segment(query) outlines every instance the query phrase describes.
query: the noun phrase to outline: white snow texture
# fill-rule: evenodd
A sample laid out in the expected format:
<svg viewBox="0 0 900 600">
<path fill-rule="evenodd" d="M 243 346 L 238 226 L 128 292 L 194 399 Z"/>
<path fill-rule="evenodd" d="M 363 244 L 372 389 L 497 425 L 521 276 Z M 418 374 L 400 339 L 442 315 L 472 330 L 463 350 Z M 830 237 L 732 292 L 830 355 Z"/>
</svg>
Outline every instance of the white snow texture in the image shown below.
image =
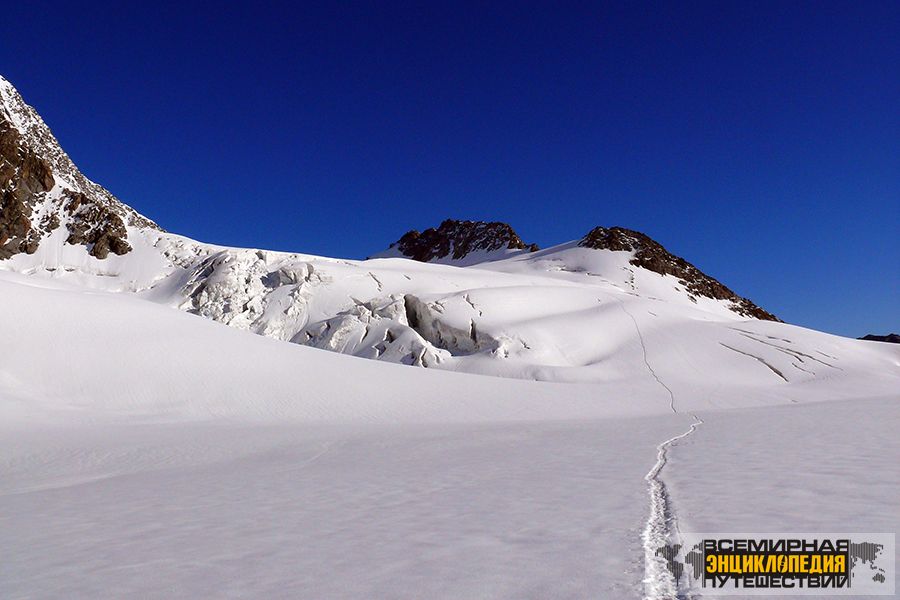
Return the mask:
<svg viewBox="0 0 900 600">
<path fill-rule="evenodd" d="M 896 531 L 899 523 L 900 346 L 852 340 L 782 323 L 742 318 L 724 301 L 692 296 L 677 279 L 630 265 L 631 254 L 564 244 L 538 252 L 514 252 L 457 265 L 384 258 L 361 261 L 210 245 L 147 227 L 127 226 L 131 253 L 99 260 L 54 230 L 35 252 L 0 261 L 0 502 L 0 595 L 6 598 L 676 598 L 680 593 L 653 548 L 686 531 Z M 45 127 L 35 113 L 13 111 L 12 120 L 23 132 Z M 58 174 L 47 201 L 84 182 Z M 9 107 L 16 92 L 0 78 L 0 98 Z"/>
</svg>

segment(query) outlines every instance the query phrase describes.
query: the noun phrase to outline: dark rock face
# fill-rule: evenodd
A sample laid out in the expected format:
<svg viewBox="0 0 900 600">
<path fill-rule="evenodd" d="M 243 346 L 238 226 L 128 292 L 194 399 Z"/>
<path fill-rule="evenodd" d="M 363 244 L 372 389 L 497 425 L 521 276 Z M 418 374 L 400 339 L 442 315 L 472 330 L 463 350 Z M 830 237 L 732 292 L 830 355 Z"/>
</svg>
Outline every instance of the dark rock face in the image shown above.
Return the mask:
<svg viewBox="0 0 900 600">
<path fill-rule="evenodd" d="M 60 226 L 60 214 L 70 217 L 67 227 L 70 233 L 66 241 L 71 244 L 88 245 L 90 255 L 105 259 L 111 251 L 118 255 L 131 251 L 123 219 L 111 209 L 81 192 L 65 191 L 61 210 L 48 211 L 40 222 L 32 223 L 33 210 L 39 203 L 47 201 L 46 195 L 55 185 L 52 167 L 33 150 L 8 120 L 0 117 L 0 179 L 3 183 L 0 198 L 0 260 L 21 253 L 32 254 L 37 250 L 41 237 Z"/>
<path fill-rule="evenodd" d="M 35 252 L 42 233 L 31 222 L 33 202 L 34 197 L 50 190 L 54 184 L 51 166 L 23 144 L 21 135 L 8 121 L 0 119 L 0 181 L 3 185 L 0 189 L 0 259 L 23 252 L 31 254 Z"/>
<path fill-rule="evenodd" d="M 65 205 L 65 212 L 73 217 L 68 225 L 69 235 L 66 242 L 75 245 L 79 244 L 88 246 L 90 255 L 100 259 L 106 258 L 111 250 L 116 255 L 125 254 L 130 251 L 131 247 L 126 240 L 127 236 L 125 224 L 120 216 L 107 207 L 100 204 L 84 194 L 68 192 L 66 196 L 68 201 Z"/>
<path fill-rule="evenodd" d="M 464 221 L 447 219 L 437 228 L 429 228 L 422 232 L 412 230 L 403 235 L 398 242 L 391 245 L 399 250 L 405 256 L 423 262 L 450 256 L 457 261 L 476 251 L 493 251 L 505 249 L 537 251 L 537 245 L 525 243 L 508 224 L 498 222 Z"/>
<path fill-rule="evenodd" d="M 881 335 L 869 334 L 859 338 L 860 340 L 873 341 L 885 342 L 892 343 L 900 343 L 900 334 L 895 333 L 891 333 L 886 335 Z"/>
<path fill-rule="evenodd" d="M 26 147 L 20 134 L 9 121 L 2 119 L 0 123 L 0 181 L 7 185 L 10 180 L 17 178 L 22 195 L 29 193 L 37 193 L 51 189 L 54 184 L 51 166 L 36 155 L 34 151 Z"/>
<path fill-rule="evenodd" d="M 23 203 L 10 191 L 4 191 L 0 201 L 0 259 L 22 252 L 33 253 L 37 247 L 31 234 L 32 230 L 30 218 L 32 209 Z"/>
<path fill-rule="evenodd" d="M 777 317 L 754 304 L 749 299 L 741 297 L 715 279 L 705 274 L 689 262 L 668 252 L 663 246 L 642 233 L 621 227 L 595 227 L 578 243 L 582 247 L 615 251 L 624 251 L 635 252 L 630 264 L 659 273 L 676 277 L 692 296 L 701 296 L 721 300 L 728 300 L 732 302 L 732 310 L 741 315 L 764 320 L 781 321 Z"/>
<path fill-rule="evenodd" d="M 34 109 L 27 105 L 11 85 L 0 76 L 0 260 L 22 253 L 33 254 L 45 236 L 63 224 L 69 233 L 66 243 L 85 246 L 90 255 L 100 259 L 106 258 L 111 253 L 124 254 L 132 250 L 127 238 L 126 225 L 158 229 L 156 225 L 119 201 L 105 189 L 89 180 L 76 168 Z"/>
</svg>

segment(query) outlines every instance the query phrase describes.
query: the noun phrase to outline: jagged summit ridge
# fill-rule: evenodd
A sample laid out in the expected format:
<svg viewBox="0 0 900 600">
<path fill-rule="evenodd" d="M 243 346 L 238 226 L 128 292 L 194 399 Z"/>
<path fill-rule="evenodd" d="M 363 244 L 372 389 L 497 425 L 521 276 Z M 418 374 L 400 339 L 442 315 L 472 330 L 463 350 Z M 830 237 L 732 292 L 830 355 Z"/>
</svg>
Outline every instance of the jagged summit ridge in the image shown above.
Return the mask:
<svg viewBox="0 0 900 600">
<path fill-rule="evenodd" d="M 23 253 L 30 254 L 35 252 L 43 239 L 60 227 L 66 227 L 65 243 L 84 246 L 92 256 L 102 259 L 110 253 L 125 254 L 131 250 L 126 227 L 160 229 L 157 225 L 121 202 L 104 188 L 85 177 L 67 155 L 37 112 L 25 102 L 16 89 L 4 78 L 0 77 L 0 204 L 0 259 Z"/>
<path fill-rule="evenodd" d="M 776 316 L 736 293 L 686 260 L 669 252 L 662 245 L 643 233 L 622 227 L 608 227 L 597 226 L 576 242 L 552 247 L 538 253 L 543 258 L 549 258 L 563 269 L 571 270 L 573 266 L 564 264 L 568 259 L 559 252 L 572 245 L 587 249 L 633 253 L 627 264 L 655 273 L 674 277 L 686 295 L 694 302 L 700 297 L 720 301 L 736 314 L 763 320 L 780 321 Z M 447 219 L 436 228 L 430 228 L 423 231 L 411 230 L 390 246 L 390 250 L 372 258 L 403 257 L 422 262 L 440 262 L 464 266 L 491 263 L 495 269 L 505 259 L 518 256 L 520 260 L 538 250 L 538 245 L 525 243 L 507 223 Z"/>
<path fill-rule="evenodd" d="M 781 321 L 776 316 L 761 308 L 748 299 L 738 295 L 719 281 L 707 275 L 686 260 L 670 253 L 660 244 L 648 236 L 640 232 L 617 226 L 609 228 L 598 226 L 593 229 L 578 242 L 579 246 L 599 250 L 626 251 L 635 253 L 629 264 L 664 275 L 671 275 L 678 278 L 689 294 L 732 302 L 732 310 L 739 314 L 763 320 Z"/>
<path fill-rule="evenodd" d="M 874 341 L 892 343 L 896 343 L 900 344 L 900 334 L 894 333 L 890 333 L 885 335 L 873 334 L 868 334 L 857 339 L 867 341 Z"/>
<path fill-rule="evenodd" d="M 487 253 L 508 250 L 524 250 L 532 252 L 538 250 L 538 245 L 525 243 L 510 225 L 500 222 L 491 222 L 447 219 L 436 228 L 429 228 L 421 232 L 414 230 L 409 231 L 390 247 L 404 256 L 422 262 L 429 262 L 440 259 L 461 260 L 476 252 Z"/>
</svg>

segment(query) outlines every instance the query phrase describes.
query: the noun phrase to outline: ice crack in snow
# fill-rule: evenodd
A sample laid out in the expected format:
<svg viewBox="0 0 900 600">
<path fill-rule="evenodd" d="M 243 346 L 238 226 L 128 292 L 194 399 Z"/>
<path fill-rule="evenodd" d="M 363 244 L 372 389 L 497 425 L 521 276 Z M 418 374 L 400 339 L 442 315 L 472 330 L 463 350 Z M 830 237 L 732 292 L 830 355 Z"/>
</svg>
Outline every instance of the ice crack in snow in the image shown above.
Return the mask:
<svg viewBox="0 0 900 600">
<path fill-rule="evenodd" d="M 665 389 L 669 396 L 670 402 L 670 410 L 674 413 L 678 413 L 675 406 L 675 401 L 674 394 L 670 388 L 662 381 L 648 361 L 646 346 L 642 333 L 634 316 L 625 307 L 624 303 L 620 302 L 619 305 L 632 321 L 637 333 L 642 352 L 643 361 L 649 372 L 658 384 Z"/>
<path fill-rule="evenodd" d="M 369 271 L 368 274 L 374 281 L 376 284 L 378 293 L 383 291 L 383 284 L 382 282 L 373 272 Z"/>
<path fill-rule="evenodd" d="M 783 381 L 788 382 L 788 380 L 781 371 L 770 364 L 762 358 L 750 353 L 739 350 L 722 342 L 719 342 L 721 346 L 740 354 L 747 356 L 756 360 L 768 368 Z"/>
</svg>

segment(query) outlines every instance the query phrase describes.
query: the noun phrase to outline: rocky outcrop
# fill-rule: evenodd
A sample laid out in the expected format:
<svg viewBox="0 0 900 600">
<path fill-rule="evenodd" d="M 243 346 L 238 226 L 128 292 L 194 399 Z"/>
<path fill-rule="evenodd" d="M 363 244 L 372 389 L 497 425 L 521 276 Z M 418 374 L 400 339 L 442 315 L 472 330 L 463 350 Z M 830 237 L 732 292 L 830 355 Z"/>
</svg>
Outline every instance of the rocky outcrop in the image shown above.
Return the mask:
<svg viewBox="0 0 900 600">
<path fill-rule="evenodd" d="M 683 258 L 673 255 L 657 242 L 640 232 L 620 227 L 595 227 L 578 242 L 581 247 L 603 250 L 633 252 L 632 265 L 665 275 L 671 275 L 679 279 L 679 281 L 693 297 L 701 296 L 731 302 L 731 309 L 738 314 L 763 320 L 780 321 L 776 316 L 761 308 L 748 299 L 738 295 L 720 282 L 704 273 Z"/>
<path fill-rule="evenodd" d="M 86 245 L 90 255 L 100 259 L 106 258 L 110 252 L 119 255 L 125 254 L 131 250 L 131 246 L 127 243 L 127 233 L 123 219 L 117 212 L 82 193 L 66 192 L 65 213 L 71 217 L 67 226 L 70 233 L 65 243 Z"/>
<path fill-rule="evenodd" d="M 85 177 L 71 161 L 36 111 L 26 104 L 13 86 L 0 76 L 0 260 L 22 253 L 31 254 L 36 252 L 43 238 L 62 225 L 67 231 L 66 243 L 83 245 L 90 255 L 100 259 L 106 258 L 110 253 L 123 254 L 131 251 L 126 226 L 159 229 L 155 224 L 122 203 L 106 190 Z"/>
<path fill-rule="evenodd" d="M 55 182 L 50 165 L 24 144 L 21 135 L 11 122 L 4 120 L 0 112 L 0 181 L 2 185 L 0 192 L 0 259 L 22 252 L 29 253 L 35 252 L 43 233 L 47 233 L 48 229 L 40 230 L 32 221 L 33 211 L 37 199 L 41 198 L 54 186 Z M 59 224 L 55 223 L 48 221 L 47 226 Z"/>
<path fill-rule="evenodd" d="M 890 333 L 891 334 L 883 335 L 869 334 L 858 339 L 862 340 L 871 341 L 875 341 L 893 343 L 900 343 L 900 334 Z"/>
<path fill-rule="evenodd" d="M 526 244 L 509 225 L 501 222 L 463 221 L 449 219 L 442 222 L 438 228 L 430 228 L 421 232 L 414 230 L 409 231 L 391 246 L 407 257 L 422 262 L 448 258 L 459 260 L 476 251 L 489 252 L 503 250 L 514 250 L 537 251 L 539 246 L 532 244 Z"/>
</svg>

